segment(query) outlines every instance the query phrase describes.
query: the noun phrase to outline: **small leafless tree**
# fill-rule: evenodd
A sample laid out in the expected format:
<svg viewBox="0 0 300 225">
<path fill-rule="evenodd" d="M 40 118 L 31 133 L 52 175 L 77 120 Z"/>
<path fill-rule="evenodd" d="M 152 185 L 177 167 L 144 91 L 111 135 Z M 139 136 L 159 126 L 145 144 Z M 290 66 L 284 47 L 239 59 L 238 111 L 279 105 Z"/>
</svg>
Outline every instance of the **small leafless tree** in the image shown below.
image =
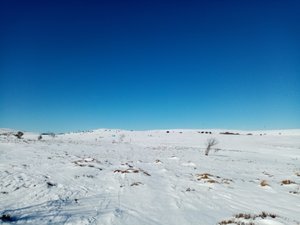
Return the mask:
<svg viewBox="0 0 300 225">
<path fill-rule="evenodd" d="M 205 154 L 207 157 L 212 147 L 218 144 L 218 142 L 215 138 L 211 138 L 207 140 L 206 148 L 205 153 Z"/>
</svg>

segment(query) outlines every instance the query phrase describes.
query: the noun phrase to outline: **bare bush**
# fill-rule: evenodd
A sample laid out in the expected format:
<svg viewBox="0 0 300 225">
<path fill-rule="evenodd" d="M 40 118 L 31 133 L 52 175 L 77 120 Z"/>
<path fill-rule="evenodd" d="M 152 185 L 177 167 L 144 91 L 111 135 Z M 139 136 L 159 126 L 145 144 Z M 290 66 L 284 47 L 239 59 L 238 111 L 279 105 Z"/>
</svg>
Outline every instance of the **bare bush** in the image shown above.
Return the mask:
<svg viewBox="0 0 300 225">
<path fill-rule="evenodd" d="M 215 138 L 211 138 L 207 140 L 206 148 L 205 153 L 205 154 L 207 157 L 212 147 L 218 144 L 218 142 Z"/>
<path fill-rule="evenodd" d="M 17 134 L 14 135 L 19 139 L 21 139 L 21 137 L 25 134 L 23 132 L 19 131 L 18 130 Z"/>
</svg>

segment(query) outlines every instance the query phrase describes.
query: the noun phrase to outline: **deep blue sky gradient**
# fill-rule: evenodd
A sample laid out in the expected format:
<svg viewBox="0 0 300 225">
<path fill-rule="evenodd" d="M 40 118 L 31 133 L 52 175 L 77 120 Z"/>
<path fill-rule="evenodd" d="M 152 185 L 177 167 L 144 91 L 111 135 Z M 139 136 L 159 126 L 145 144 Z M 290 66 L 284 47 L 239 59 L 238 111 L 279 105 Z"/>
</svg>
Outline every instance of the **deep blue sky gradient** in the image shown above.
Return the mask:
<svg viewBox="0 0 300 225">
<path fill-rule="evenodd" d="M 59 131 L 80 130 L 104 127 L 109 128 L 140 129 L 191 128 L 264 129 L 300 128 L 300 1 L 274 1 L 242 1 L 238 0 L 220 1 L 93 1 L 89 0 L 75 1 L 21 1 L 11 0 L 0 2 L 0 126 L 35 131 Z"/>
</svg>

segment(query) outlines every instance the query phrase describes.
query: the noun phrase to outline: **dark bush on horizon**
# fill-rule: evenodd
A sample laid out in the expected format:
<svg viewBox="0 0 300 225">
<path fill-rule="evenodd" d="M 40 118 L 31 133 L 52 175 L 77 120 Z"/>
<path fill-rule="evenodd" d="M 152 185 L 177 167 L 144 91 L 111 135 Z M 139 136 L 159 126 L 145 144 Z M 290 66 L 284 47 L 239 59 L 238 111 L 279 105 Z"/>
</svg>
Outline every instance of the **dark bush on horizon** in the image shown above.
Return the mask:
<svg viewBox="0 0 300 225">
<path fill-rule="evenodd" d="M 227 132 L 220 132 L 220 134 L 225 135 L 241 135 L 239 133 Z"/>
<path fill-rule="evenodd" d="M 18 130 L 17 134 L 14 135 L 19 139 L 21 139 L 21 137 L 25 134 L 23 132 L 19 131 Z"/>
</svg>

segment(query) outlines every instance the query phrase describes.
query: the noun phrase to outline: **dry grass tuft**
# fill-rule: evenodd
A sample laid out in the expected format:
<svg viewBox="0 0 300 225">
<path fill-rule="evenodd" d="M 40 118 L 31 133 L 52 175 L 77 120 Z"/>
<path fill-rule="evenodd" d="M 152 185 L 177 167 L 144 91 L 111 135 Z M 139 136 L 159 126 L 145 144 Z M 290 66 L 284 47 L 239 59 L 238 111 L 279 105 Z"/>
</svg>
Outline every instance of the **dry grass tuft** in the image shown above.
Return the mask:
<svg viewBox="0 0 300 225">
<path fill-rule="evenodd" d="M 218 181 L 211 179 L 209 179 L 204 182 L 211 183 L 220 183 Z"/>
<path fill-rule="evenodd" d="M 206 183 L 216 183 L 229 184 L 234 181 L 233 180 L 220 177 L 221 176 L 215 176 L 208 173 L 204 173 L 200 174 L 196 174 L 197 179 L 198 181 L 202 181 Z"/>
<path fill-rule="evenodd" d="M 196 175 L 198 180 L 208 179 L 212 179 L 210 178 L 214 176 L 208 173 L 204 173 L 202 174 L 198 174 Z"/>
<path fill-rule="evenodd" d="M 261 186 L 265 187 L 266 186 L 270 186 L 266 180 L 262 180 L 260 183 Z"/>
<path fill-rule="evenodd" d="M 282 180 L 281 183 L 281 185 L 284 185 L 295 184 L 295 182 L 290 180 Z"/>
</svg>

